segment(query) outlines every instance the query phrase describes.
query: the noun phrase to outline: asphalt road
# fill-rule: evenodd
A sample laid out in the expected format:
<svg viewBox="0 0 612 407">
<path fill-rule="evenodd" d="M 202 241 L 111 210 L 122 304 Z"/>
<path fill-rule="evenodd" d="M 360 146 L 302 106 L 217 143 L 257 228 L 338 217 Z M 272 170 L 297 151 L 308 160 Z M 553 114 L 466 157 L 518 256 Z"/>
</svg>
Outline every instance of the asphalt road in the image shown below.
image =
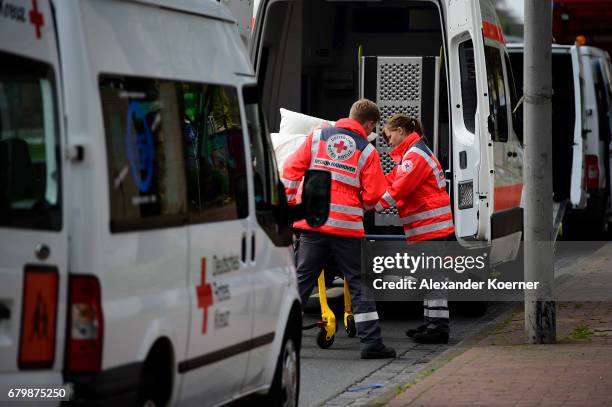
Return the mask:
<svg viewBox="0 0 612 407">
<path fill-rule="evenodd" d="M 301 355 L 301 375 L 300 406 L 318 406 L 327 402 L 336 405 L 335 398 L 344 393 L 353 386 L 388 364 L 390 360 L 360 360 L 359 338 L 348 338 L 340 322 L 333 346 L 325 350 L 319 348 L 316 343 L 317 329 L 305 330 Z M 379 303 L 379 311 L 384 342 L 397 350 L 398 354 L 410 357 L 410 353 L 419 351 L 410 338 L 406 337 L 404 331 L 421 323 L 422 319 L 421 303 Z M 449 348 L 471 334 L 478 332 L 484 325 L 506 310 L 512 307 L 513 303 L 501 302 L 491 302 L 485 315 L 478 317 L 469 317 L 459 315 L 451 309 L 451 338 L 448 346 L 440 345 L 427 345 L 434 351 L 428 355 L 429 359 Z M 555 276 L 562 276 L 564 268 L 578 261 L 601 247 L 604 242 L 562 242 L 557 247 L 555 255 Z M 319 319 L 318 302 L 311 299 L 309 311 L 305 316 L 305 324 L 313 323 Z M 341 304 L 336 303 L 337 318 L 341 319 Z"/>
<path fill-rule="evenodd" d="M 360 388 L 365 383 L 380 383 L 386 381 L 386 376 L 395 370 L 393 364 L 399 364 L 402 368 L 411 364 L 410 369 L 417 370 L 425 367 L 432 358 L 452 347 L 465 338 L 480 331 L 484 326 L 517 303 L 503 302 L 490 302 L 486 313 L 479 317 L 471 317 L 460 315 L 451 306 L 451 337 L 448 345 L 417 345 L 403 333 L 406 329 L 419 325 L 422 320 L 422 305 L 419 301 L 406 303 L 379 303 L 378 307 L 384 341 L 387 345 L 395 348 L 400 358 L 393 360 L 364 360 L 360 360 L 359 339 L 347 337 L 341 322 L 332 348 L 324 350 L 319 348 L 316 343 L 317 328 L 304 331 L 301 355 L 301 376 L 299 405 L 303 407 L 326 405 L 333 406 L 345 406 L 351 404 L 351 396 L 361 396 Z M 565 268 L 577 262 L 602 247 L 607 242 L 558 242 L 555 254 L 555 277 L 563 276 Z M 317 298 L 311 298 L 305 317 L 304 325 L 314 323 L 320 318 Z M 232 407 L 260 404 L 259 399 L 255 397 L 232 403 Z M 336 315 L 341 320 L 341 296 L 338 300 L 330 300 L 331 305 L 335 301 Z"/>
<path fill-rule="evenodd" d="M 319 406 L 389 363 L 389 360 L 360 360 L 359 338 L 348 338 L 341 324 L 330 349 L 322 350 L 316 344 L 317 328 L 304 332 L 301 356 L 301 377 L 300 406 Z M 419 325 L 422 321 L 422 303 L 388 303 L 378 307 L 381 320 L 381 327 L 385 344 L 396 349 L 398 355 L 408 352 L 414 348 L 414 342 L 403 333 L 408 328 Z M 480 327 L 511 306 L 511 303 L 491 303 L 485 316 L 477 318 L 454 315 L 451 322 L 451 336 L 449 345 L 456 344 L 471 332 L 477 332 Z M 304 323 L 313 323 L 319 318 L 319 314 L 306 314 Z M 449 347 L 434 345 L 438 347 L 440 353 Z"/>
</svg>

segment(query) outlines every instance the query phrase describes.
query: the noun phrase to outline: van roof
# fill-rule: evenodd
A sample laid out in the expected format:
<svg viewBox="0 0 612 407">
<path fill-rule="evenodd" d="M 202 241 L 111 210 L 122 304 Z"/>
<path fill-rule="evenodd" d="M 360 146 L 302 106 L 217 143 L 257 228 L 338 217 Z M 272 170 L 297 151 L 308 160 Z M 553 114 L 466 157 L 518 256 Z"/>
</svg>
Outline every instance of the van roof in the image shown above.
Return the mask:
<svg viewBox="0 0 612 407">
<path fill-rule="evenodd" d="M 552 51 L 555 52 L 569 52 L 569 50 L 575 45 L 559 44 L 552 44 Z M 506 46 L 507 50 L 511 51 L 512 50 L 523 50 L 524 48 L 524 44 L 522 43 L 507 43 Z"/>
<path fill-rule="evenodd" d="M 585 55 L 597 57 L 609 58 L 609 56 L 608 52 L 600 48 L 592 46 L 582 46 L 581 49 L 582 54 Z"/>
<path fill-rule="evenodd" d="M 128 2 L 147 4 L 158 7 L 173 10 L 204 16 L 235 23 L 236 21 L 232 14 L 226 7 L 216 0 L 123 0 Z"/>
</svg>

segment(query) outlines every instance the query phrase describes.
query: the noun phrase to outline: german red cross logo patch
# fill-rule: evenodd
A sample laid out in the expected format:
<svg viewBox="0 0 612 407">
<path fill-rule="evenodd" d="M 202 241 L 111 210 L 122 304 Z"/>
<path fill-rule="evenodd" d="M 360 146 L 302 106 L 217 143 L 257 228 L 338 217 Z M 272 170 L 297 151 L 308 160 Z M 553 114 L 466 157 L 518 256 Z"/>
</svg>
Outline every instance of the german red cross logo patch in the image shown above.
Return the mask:
<svg viewBox="0 0 612 407">
<path fill-rule="evenodd" d="M 344 161 L 352 157 L 355 151 L 356 147 L 356 143 L 351 137 L 344 134 L 335 134 L 330 137 L 327 141 L 326 150 L 329 156 L 333 159 L 339 161 Z"/>
<path fill-rule="evenodd" d="M 401 168 L 402 168 L 404 172 L 411 172 L 414 166 L 413 162 L 411 160 L 407 160 L 402 163 Z"/>
</svg>

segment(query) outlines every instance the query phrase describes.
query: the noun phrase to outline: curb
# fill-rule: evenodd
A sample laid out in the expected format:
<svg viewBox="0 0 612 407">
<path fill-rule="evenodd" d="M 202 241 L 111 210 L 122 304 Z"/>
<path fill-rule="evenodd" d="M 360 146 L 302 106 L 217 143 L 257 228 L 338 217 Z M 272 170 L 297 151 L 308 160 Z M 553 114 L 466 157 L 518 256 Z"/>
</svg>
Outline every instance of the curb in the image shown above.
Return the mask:
<svg viewBox="0 0 612 407">
<path fill-rule="evenodd" d="M 476 345 L 494 331 L 507 324 L 522 305 L 522 304 L 517 304 L 501 314 L 491 321 L 487 323 L 478 331 L 465 338 L 455 345 L 434 358 L 421 369 L 415 372 L 412 380 L 402 386 L 401 392 L 398 392 L 396 387 L 387 391 L 365 404 L 367 406 L 380 406 L 385 405 L 408 389 L 428 376 L 422 376 L 422 372 L 427 369 L 431 374 Z"/>
</svg>

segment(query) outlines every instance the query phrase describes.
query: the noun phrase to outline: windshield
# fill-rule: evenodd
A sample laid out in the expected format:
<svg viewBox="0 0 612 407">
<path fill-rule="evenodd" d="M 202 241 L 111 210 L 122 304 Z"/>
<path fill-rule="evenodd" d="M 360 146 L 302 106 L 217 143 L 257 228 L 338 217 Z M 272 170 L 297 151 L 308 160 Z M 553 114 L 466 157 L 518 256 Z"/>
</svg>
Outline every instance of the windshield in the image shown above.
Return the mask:
<svg viewBox="0 0 612 407">
<path fill-rule="evenodd" d="M 52 68 L 47 64 L 1 52 L 0 57 L 3 61 L 0 67 L 0 225 L 20 228 L 58 230 L 61 228 L 60 189 L 60 169 L 57 157 L 59 152 L 58 145 L 53 73 Z"/>
</svg>

